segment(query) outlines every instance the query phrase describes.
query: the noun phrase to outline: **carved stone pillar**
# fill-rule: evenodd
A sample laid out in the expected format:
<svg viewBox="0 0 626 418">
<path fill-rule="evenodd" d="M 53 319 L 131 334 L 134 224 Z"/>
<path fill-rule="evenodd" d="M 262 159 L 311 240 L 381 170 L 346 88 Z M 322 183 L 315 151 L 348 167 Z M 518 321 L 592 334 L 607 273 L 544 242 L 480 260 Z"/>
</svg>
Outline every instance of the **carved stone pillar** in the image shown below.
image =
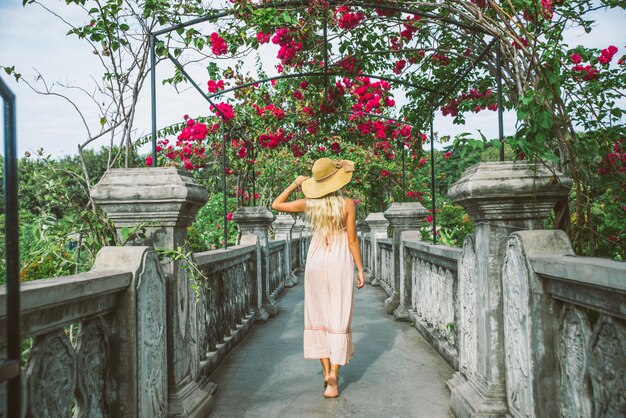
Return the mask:
<svg viewBox="0 0 626 418">
<path fill-rule="evenodd" d="M 404 304 L 400 306 L 400 290 L 401 286 L 400 263 L 401 244 L 402 232 L 407 231 L 419 231 L 420 224 L 426 216 L 428 212 L 419 202 L 394 202 L 390 206 L 384 213 L 384 217 L 389 220 L 391 231 L 391 235 L 393 242 L 393 271 L 394 283 L 393 292 L 385 302 L 385 309 L 388 314 L 394 314 L 395 318 L 399 320 L 408 320 L 408 310 L 406 307 L 410 306 L 411 293 L 410 292 L 410 284 L 408 295 L 403 295 Z M 402 288 L 408 288 L 405 283 Z M 409 301 L 407 305 L 406 300 Z"/>
<path fill-rule="evenodd" d="M 378 212 L 374 213 L 370 213 L 364 220 L 368 225 L 370 229 L 371 247 L 371 262 L 372 267 L 369 281 L 373 286 L 377 286 L 380 284 L 379 279 L 381 274 L 380 257 L 380 252 L 377 243 L 379 239 L 384 239 L 388 238 L 388 233 L 389 221 L 384 216 L 382 212 Z"/>
<path fill-rule="evenodd" d="M 357 222 L 357 232 L 359 237 L 362 260 L 364 271 L 364 275 L 366 283 L 370 283 L 372 274 L 371 270 L 370 261 L 370 253 L 365 251 L 366 245 L 365 247 L 366 240 L 370 233 L 370 229 L 368 224 L 363 220 Z"/>
<path fill-rule="evenodd" d="M 277 218 L 272 224 L 275 234 L 275 240 L 285 239 L 285 276 L 284 281 L 286 287 L 292 287 L 299 282 L 291 269 L 292 228 L 294 227 L 295 221 L 291 215 L 287 214 L 281 214 L 275 217 Z"/>
<path fill-rule="evenodd" d="M 304 257 L 305 241 L 303 233 L 304 227 L 304 223 L 302 219 L 298 219 L 295 223 L 292 230 L 292 238 L 296 239 L 300 239 L 298 249 L 299 253 L 298 254 L 298 267 L 294 271 L 294 273 L 299 273 L 304 271 Z"/>
<path fill-rule="evenodd" d="M 276 216 L 265 207 L 243 207 L 238 209 L 233 215 L 233 221 L 238 225 L 239 231 L 239 240 L 244 241 L 247 239 L 251 239 L 250 235 L 258 237 L 261 249 L 261 267 L 257 274 L 257 290 L 260 286 L 262 304 L 268 314 L 272 316 L 278 313 L 278 306 L 276 302 L 270 295 L 270 270 L 269 235 L 269 229 Z"/>
<path fill-rule="evenodd" d="M 467 169 L 461 179 L 450 188 L 449 194 L 453 201 L 463 206 L 476 224 L 475 236 L 466 239 L 459 271 L 459 351 L 460 369 L 448 383 L 451 393 L 451 410 L 456 417 L 500 417 L 508 412 L 505 385 L 502 274 L 507 238 L 514 231 L 543 228 L 543 222 L 557 202 L 567 195 L 571 180 L 560 176 L 539 165 L 535 166 L 524 161 L 481 163 Z"/>
<path fill-rule="evenodd" d="M 146 238 L 134 238 L 128 245 L 147 245 L 159 249 L 171 250 L 186 244 L 187 228 L 194 220 L 196 212 L 208 199 L 208 193 L 194 182 L 190 174 L 172 167 L 157 168 L 109 169 L 92 191 L 92 198 L 107 214 L 114 223 L 120 237 L 123 228 L 143 228 Z M 199 351 L 197 345 L 197 325 L 194 291 L 191 287 L 185 266 L 186 261 L 167 258 L 160 263 L 166 278 L 167 334 L 168 412 L 168 416 L 207 416 L 216 385 L 210 382 L 207 377 L 199 374 Z"/>
</svg>

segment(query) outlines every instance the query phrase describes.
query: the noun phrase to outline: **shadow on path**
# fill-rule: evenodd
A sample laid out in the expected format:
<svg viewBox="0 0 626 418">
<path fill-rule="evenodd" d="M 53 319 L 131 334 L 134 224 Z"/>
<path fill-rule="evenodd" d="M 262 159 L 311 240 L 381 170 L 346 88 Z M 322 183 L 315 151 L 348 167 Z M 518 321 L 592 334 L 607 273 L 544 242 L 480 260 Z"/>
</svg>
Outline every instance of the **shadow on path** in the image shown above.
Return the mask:
<svg viewBox="0 0 626 418">
<path fill-rule="evenodd" d="M 448 417 L 449 396 L 444 383 L 452 376 L 453 370 L 409 324 L 396 322 L 384 312 L 383 302 L 387 295 L 380 289 L 369 286 L 355 292 L 353 334 L 355 353 L 349 364 L 341 368 L 341 377 L 339 382 L 340 396 L 335 399 L 325 399 L 321 366 L 318 360 L 304 360 L 302 351 L 303 321 L 303 280 L 297 286 L 284 291 L 279 299 L 279 313 L 265 324 L 253 326 L 249 333 L 222 363 L 210 379 L 219 385 L 212 417 L 422 417 L 427 418 Z"/>
</svg>

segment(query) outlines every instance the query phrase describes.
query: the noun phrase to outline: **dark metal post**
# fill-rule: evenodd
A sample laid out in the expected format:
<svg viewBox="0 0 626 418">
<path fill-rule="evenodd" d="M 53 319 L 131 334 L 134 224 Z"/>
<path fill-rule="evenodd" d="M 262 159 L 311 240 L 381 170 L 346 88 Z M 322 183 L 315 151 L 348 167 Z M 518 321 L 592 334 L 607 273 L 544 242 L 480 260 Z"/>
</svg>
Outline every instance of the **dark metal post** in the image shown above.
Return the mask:
<svg viewBox="0 0 626 418">
<path fill-rule="evenodd" d="M 406 175 L 405 156 L 405 147 L 403 141 L 402 143 L 402 192 L 403 198 L 401 199 L 405 200 L 406 194 L 406 186 L 405 179 Z"/>
<path fill-rule="evenodd" d="M 434 111 L 431 116 L 430 127 L 430 137 L 431 171 L 431 195 L 432 221 L 432 225 L 433 244 L 437 244 L 436 233 L 436 211 L 435 178 L 435 166 L 434 143 L 434 131 L 433 127 L 434 121 Z"/>
<path fill-rule="evenodd" d="M 222 145 L 222 175 L 223 183 L 222 181 L 223 191 L 223 210 L 224 244 L 224 248 L 227 249 L 228 245 L 227 238 L 228 240 L 227 213 L 227 202 L 226 179 L 226 154 L 225 131 L 225 123 L 224 116 L 221 116 L 220 119 L 221 123 Z"/>
<path fill-rule="evenodd" d="M 500 145 L 500 161 L 504 161 L 505 157 L 504 143 L 503 122 L 503 107 L 502 77 L 501 58 L 501 49 L 500 40 L 498 40 L 496 44 L 496 54 L 497 76 L 497 104 L 499 137 Z"/>
<path fill-rule="evenodd" d="M 16 135 L 16 103 L 15 96 L 1 78 L 0 80 L 0 93 L 4 102 L 4 193 L 6 264 L 7 283 L 6 287 L 7 301 L 6 315 L 7 360 L 0 364 L 0 382 L 8 381 L 8 399 L 7 412 L 9 417 L 21 417 L 22 391 L 20 375 L 21 341 L 20 321 L 19 244 L 18 191 L 18 177 Z"/>
<path fill-rule="evenodd" d="M 149 44 L 150 44 L 151 78 L 151 104 L 152 126 L 152 155 L 153 161 L 152 166 L 156 167 L 157 158 L 156 145 L 157 141 L 156 122 L 156 73 L 155 69 L 156 63 L 156 58 L 155 45 L 156 37 L 151 34 Z"/>
</svg>

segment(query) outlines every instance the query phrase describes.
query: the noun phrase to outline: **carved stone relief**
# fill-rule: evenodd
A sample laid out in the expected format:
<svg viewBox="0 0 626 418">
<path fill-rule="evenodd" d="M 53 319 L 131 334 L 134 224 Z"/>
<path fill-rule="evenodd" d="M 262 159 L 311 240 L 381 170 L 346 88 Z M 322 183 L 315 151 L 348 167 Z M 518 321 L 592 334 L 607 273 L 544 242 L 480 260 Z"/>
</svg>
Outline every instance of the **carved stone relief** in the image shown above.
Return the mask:
<svg viewBox="0 0 626 418">
<path fill-rule="evenodd" d="M 531 380 L 531 376 L 529 328 L 529 274 L 518 238 L 509 238 L 504 264 L 503 299 L 505 366 L 505 374 L 507 398 L 510 412 L 514 417 L 521 417 L 534 416 L 533 387 Z"/>
<path fill-rule="evenodd" d="M 27 386 L 27 417 L 48 418 L 67 417 L 71 416 L 72 402 L 76 386 L 76 355 L 68 336 L 60 329 L 36 338 L 33 343 L 26 372 Z"/>
<path fill-rule="evenodd" d="M 163 277 L 158 270 L 158 262 L 155 256 L 144 259 L 144 269 L 140 274 L 136 285 L 137 299 L 137 329 L 139 345 L 138 350 L 138 411 L 138 416 L 164 417 L 167 413 L 167 397 L 168 393 L 167 380 L 166 337 L 165 331 L 166 317 L 166 298 L 165 283 Z M 188 301 L 180 301 L 184 304 Z M 184 328 L 183 323 L 180 328 Z"/>
<path fill-rule="evenodd" d="M 459 304 L 460 308 L 459 317 L 459 363 L 461 372 L 467 377 L 471 376 L 476 370 L 477 365 L 476 316 L 475 272 L 476 269 L 474 240 L 473 236 L 468 236 L 464 243 L 463 252 L 459 268 Z"/>
<path fill-rule="evenodd" d="M 591 417 L 591 403 L 588 376 L 586 372 L 588 365 L 588 353 L 587 346 L 591 332 L 586 314 L 574 306 L 566 304 L 560 324 L 557 340 L 557 353 L 560 369 L 560 413 L 563 418 Z"/>
<path fill-rule="evenodd" d="M 602 314 L 595 325 L 590 347 L 591 351 L 589 370 L 593 396 L 593 417 L 616 417 L 626 415 L 626 331 L 624 325 L 608 316 Z"/>
<path fill-rule="evenodd" d="M 77 405 L 78 417 L 97 418 L 111 415 L 106 400 L 105 386 L 106 376 L 110 368 L 109 362 L 110 358 L 108 339 L 106 333 L 106 327 L 103 326 L 101 318 L 96 318 L 82 323 L 76 348 L 78 367 Z"/>
</svg>

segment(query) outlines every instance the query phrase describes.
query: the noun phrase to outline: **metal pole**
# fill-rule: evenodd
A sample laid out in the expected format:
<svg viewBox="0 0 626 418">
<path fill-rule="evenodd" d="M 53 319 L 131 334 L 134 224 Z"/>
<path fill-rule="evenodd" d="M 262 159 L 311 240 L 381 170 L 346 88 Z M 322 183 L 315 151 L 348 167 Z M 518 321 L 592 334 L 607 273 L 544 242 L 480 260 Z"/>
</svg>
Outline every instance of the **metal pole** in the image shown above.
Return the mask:
<svg viewBox="0 0 626 418">
<path fill-rule="evenodd" d="M 18 185 L 18 176 L 16 138 L 16 101 L 15 96 L 1 78 L 0 81 L 0 93 L 4 102 L 4 201 L 5 221 L 6 271 L 7 283 L 6 288 L 7 300 L 6 315 L 7 360 L 0 365 L 0 381 L 8 381 L 7 395 L 8 399 L 7 412 L 9 417 L 16 417 L 21 416 L 22 392 L 20 373 L 21 344 L 20 317 L 19 248 Z"/>
<path fill-rule="evenodd" d="M 503 104 L 502 79 L 501 56 L 501 49 L 500 40 L 497 40 L 496 47 L 497 82 L 497 104 L 499 137 L 500 145 L 500 161 L 504 161 L 505 157 L 504 143 L 503 122 Z"/>
<path fill-rule="evenodd" d="M 157 158 L 157 154 L 156 147 L 157 139 L 156 116 L 156 73 L 155 69 L 156 63 L 155 40 L 156 40 L 155 36 L 151 34 L 150 37 L 150 55 L 151 67 L 150 71 L 151 75 L 151 97 L 152 131 L 152 160 L 153 158 L 152 166 L 156 168 Z"/>
<path fill-rule="evenodd" d="M 224 249 L 228 249 L 228 244 L 227 240 L 228 236 L 227 217 L 227 203 L 226 180 L 226 161 L 225 126 L 225 121 L 223 116 L 219 118 L 221 122 L 222 144 L 222 176 L 223 180 L 222 184 L 223 188 L 223 210 L 224 244 Z"/>
<path fill-rule="evenodd" d="M 405 147 L 403 142 L 401 142 L 402 144 L 402 192 L 403 200 L 405 199 L 406 193 L 406 188 L 405 179 L 406 175 L 405 158 Z"/>
<path fill-rule="evenodd" d="M 431 204 L 432 212 L 432 225 L 433 244 L 437 244 L 436 233 L 436 207 L 435 184 L 435 167 L 434 144 L 434 131 L 433 127 L 434 121 L 434 112 L 431 116 L 430 127 L 430 139 L 431 169 L 431 196 L 432 206 Z"/>
<path fill-rule="evenodd" d="M 254 162 L 252 165 L 252 184 L 253 202 L 253 206 L 256 206 L 256 189 L 255 185 L 256 181 L 256 151 L 254 147 L 254 143 L 253 141 L 252 158 Z"/>
</svg>

